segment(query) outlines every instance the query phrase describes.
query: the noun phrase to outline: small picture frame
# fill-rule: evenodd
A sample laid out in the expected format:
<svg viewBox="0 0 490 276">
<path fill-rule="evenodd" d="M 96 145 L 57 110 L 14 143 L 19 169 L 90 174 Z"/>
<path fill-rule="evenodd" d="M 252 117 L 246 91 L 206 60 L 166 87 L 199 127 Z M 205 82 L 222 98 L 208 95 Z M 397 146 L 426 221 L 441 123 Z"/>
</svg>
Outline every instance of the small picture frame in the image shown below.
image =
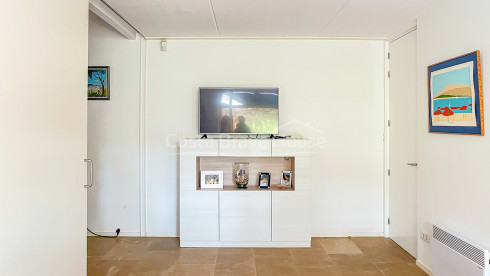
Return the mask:
<svg viewBox="0 0 490 276">
<path fill-rule="evenodd" d="M 271 174 L 266 172 L 260 172 L 259 175 L 259 188 L 270 188 L 270 186 Z"/>
<path fill-rule="evenodd" d="M 201 185 L 201 189 L 210 189 L 223 188 L 223 171 L 201 171 L 201 182 L 200 180 Z"/>
<path fill-rule="evenodd" d="M 88 88 L 87 92 L 88 100 L 110 100 L 110 66 L 88 66 Z"/>
<path fill-rule="evenodd" d="M 292 187 L 292 171 L 282 171 L 281 180 L 281 184 L 286 186 L 288 187 Z"/>
</svg>

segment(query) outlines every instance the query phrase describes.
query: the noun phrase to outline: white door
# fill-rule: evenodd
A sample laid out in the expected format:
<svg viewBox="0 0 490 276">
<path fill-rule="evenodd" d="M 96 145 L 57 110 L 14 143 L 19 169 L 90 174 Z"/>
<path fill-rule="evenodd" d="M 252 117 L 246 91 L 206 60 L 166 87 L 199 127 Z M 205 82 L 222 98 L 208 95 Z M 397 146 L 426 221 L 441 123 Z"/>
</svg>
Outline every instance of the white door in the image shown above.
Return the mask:
<svg viewBox="0 0 490 276">
<path fill-rule="evenodd" d="M 0 73 L 0 179 L 0 275 L 25 275 L 48 276 L 86 275 L 86 188 L 87 169 L 84 162 L 87 152 L 87 98 L 88 0 L 24 0 L 19 1 L 0 1 L 0 58 L 1 62 Z"/>
<path fill-rule="evenodd" d="M 390 72 L 389 103 L 390 117 L 389 138 L 390 149 L 389 208 L 389 215 L 390 219 L 389 232 L 389 237 L 416 258 L 417 229 L 416 224 L 416 166 L 412 163 L 416 163 L 416 43 L 416 30 L 390 44 Z"/>
</svg>

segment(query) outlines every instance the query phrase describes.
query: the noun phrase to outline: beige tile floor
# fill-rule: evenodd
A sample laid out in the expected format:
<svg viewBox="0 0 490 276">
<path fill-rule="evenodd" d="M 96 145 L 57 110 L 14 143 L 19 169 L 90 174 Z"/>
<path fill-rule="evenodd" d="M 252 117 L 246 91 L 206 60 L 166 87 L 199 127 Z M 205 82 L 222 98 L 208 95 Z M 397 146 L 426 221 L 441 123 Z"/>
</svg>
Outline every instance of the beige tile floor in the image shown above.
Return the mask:
<svg viewBox="0 0 490 276">
<path fill-rule="evenodd" d="M 383 238 L 312 238 L 312 248 L 179 248 L 179 242 L 177 238 L 132 238 L 122 237 L 115 239 L 88 237 L 88 276 L 107 275 L 152 275 L 277 275 L 284 276 L 291 275 L 354 276 L 394 275 L 392 276 L 427 275 L 415 265 L 415 259 L 389 239 Z"/>
</svg>

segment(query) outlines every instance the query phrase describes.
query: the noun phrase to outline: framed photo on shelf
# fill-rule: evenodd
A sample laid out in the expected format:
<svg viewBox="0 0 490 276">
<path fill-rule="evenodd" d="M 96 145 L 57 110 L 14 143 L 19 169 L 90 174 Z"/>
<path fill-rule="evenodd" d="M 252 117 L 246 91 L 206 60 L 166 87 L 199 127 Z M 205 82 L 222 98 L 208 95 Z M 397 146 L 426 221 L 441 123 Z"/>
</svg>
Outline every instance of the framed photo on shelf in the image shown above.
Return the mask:
<svg viewBox="0 0 490 276">
<path fill-rule="evenodd" d="M 201 171 L 201 179 L 200 183 L 201 189 L 216 188 L 223 188 L 223 171 Z"/>
<path fill-rule="evenodd" d="M 259 188 L 270 188 L 270 184 L 271 174 L 266 172 L 260 172 L 259 175 Z"/>
<path fill-rule="evenodd" d="M 281 184 L 286 186 L 288 187 L 292 187 L 292 171 L 282 171 L 281 180 Z"/>
<path fill-rule="evenodd" d="M 480 52 L 476 51 L 429 66 L 428 67 L 428 81 L 429 133 L 446 133 L 463 134 L 484 135 L 484 123 L 482 81 L 480 63 Z"/>
</svg>

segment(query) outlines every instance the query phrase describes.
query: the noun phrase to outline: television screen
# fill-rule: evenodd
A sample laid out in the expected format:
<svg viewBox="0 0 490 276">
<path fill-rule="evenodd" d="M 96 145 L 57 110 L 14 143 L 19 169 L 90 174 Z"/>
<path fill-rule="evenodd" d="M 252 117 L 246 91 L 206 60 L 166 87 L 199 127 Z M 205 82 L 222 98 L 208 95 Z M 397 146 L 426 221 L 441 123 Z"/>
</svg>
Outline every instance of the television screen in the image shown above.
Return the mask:
<svg viewBox="0 0 490 276">
<path fill-rule="evenodd" d="M 234 134 L 244 133 L 255 134 L 278 134 L 279 117 L 278 104 L 278 88 L 200 88 L 199 99 L 200 101 L 199 134 Z"/>
</svg>

